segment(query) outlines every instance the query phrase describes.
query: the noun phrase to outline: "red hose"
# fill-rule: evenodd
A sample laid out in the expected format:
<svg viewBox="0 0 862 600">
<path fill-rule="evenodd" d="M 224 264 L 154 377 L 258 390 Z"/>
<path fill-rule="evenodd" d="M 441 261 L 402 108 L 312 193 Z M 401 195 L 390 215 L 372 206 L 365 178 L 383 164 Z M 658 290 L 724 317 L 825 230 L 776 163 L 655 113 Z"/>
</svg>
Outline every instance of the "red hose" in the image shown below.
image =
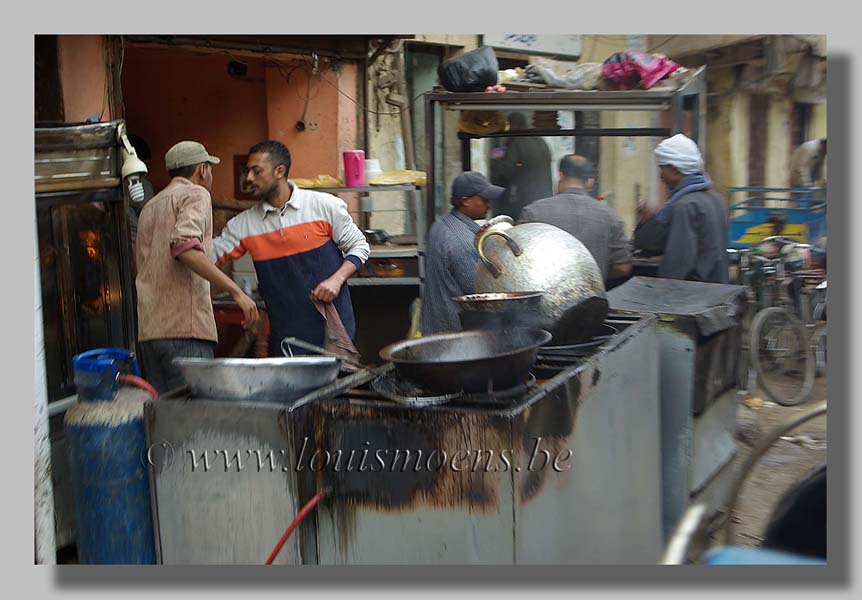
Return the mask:
<svg viewBox="0 0 862 600">
<path fill-rule="evenodd" d="M 147 391 L 153 398 L 157 398 L 159 394 L 155 388 L 145 380 L 137 376 L 128 374 L 120 374 L 117 378 L 120 382 L 127 383 Z"/>
<path fill-rule="evenodd" d="M 267 559 L 265 564 L 270 565 L 278 554 L 283 546 L 294 530 L 299 524 L 314 508 L 326 495 L 325 491 L 322 491 L 309 500 L 301 509 L 295 518 L 287 528 Z"/>
</svg>

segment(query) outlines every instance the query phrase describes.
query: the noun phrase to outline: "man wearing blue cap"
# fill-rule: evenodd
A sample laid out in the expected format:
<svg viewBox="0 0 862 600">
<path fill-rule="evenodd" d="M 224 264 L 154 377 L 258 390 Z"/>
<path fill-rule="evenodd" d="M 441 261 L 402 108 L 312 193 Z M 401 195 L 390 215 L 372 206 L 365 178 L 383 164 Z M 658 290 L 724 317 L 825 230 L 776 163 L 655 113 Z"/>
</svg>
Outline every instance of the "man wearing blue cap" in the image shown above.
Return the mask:
<svg viewBox="0 0 862 600">
<path fill-rule="evenodd" d="M 422 301 L 422 331 L 424 335 L 447 331 L 457 331 L 461 329 L 458 305 L 450 298 L 474 293 L 474 278 L 479 256 L 473 242 L 479 227 L 475 220 L 484 218 L 492 202 L 497 202 L 503 195 L 506 189 L 491 184 L 481 173 L 471 171 L 460 174 L 453 182 L 451 197 L 452 211 L 439 218 L 432 226 L 429 235 L 425 267 L 425 282 Z"/>
</svg>

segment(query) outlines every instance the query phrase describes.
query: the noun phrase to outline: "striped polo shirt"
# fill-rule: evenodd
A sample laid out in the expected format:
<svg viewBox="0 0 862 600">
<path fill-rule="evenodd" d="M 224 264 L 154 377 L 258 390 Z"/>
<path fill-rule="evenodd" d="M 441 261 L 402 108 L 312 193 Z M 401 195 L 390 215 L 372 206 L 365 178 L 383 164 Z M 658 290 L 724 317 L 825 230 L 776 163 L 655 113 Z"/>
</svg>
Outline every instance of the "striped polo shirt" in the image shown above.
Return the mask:
<svg viewBox="0 0 862 600">
<path fill-rule="evenodd" d="M 346 202 L 331 194 L 302 189 L 290 184 L 292 190 L 290 199 L 282 211 L 262 201 L 228 221 L 219 237 L 212 239 L 211 259 L 218 265 L 250 253 L 258 276 L 258 288 L 265 302 L 272 330 L 270 350 L 271 355 L 281 356 L 280 343 L 284 337 L 293 336 L 321 347 L 325 345 L 324 328 L 325 322 L 311 301 L 311 293 L 318 284 L 335 273 L 345 260 L 349 260 L 359 269 L 370 255 L 370 248 L 363 234 L 350 217 Z M 349 335 L 355 337 L 356 325 L 347 283 L 333 302 Z"/>
</svg>

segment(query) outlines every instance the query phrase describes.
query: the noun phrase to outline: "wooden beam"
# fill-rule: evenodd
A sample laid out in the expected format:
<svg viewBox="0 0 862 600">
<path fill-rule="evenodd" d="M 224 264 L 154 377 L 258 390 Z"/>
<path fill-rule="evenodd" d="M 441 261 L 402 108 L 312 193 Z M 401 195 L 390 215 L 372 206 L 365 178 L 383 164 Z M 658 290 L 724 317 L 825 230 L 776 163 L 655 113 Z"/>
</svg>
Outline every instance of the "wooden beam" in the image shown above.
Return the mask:
<svg viewBox="0 0 862 600">
<path fill-rule="evenodd" d="M 685 57 L 696 54 L 703 54 L 710 51 L 740 44 L 754 42 L 766 36 L 760 35 L 649 35 L 646 48 L 651 52 L 661 53 L 678 62 Z"/>
<path fill-rule="evenodd" d="M 679 58 L 672 59 L 686 67 L 690 68 L 706 64 L 710 68 L 720 68 L 755 62 L 764 58 L 763 46 L 760 40 L 752 43 L 716 49 L 706 52 L 694 54 Z"/>
</svg>

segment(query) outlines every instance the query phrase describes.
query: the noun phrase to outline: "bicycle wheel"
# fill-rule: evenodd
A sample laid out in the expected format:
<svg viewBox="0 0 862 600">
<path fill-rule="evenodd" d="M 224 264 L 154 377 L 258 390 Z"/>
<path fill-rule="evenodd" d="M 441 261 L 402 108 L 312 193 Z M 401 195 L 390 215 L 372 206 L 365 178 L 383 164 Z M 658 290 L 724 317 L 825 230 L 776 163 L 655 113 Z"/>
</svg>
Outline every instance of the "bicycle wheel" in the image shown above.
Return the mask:
<svg viewBox="0 0 862 600">
<path fill-rule="evenodd" d="M 768 307 L 755 315 L 750 333 L 750 346 L 751 358 L 757 373 L 759 385 L 771 400 L 783 406 L 792 406 L 800 404 L 808 400 L 812 390 L 815 376 L 814 359 L 807 340 L 806 331 L 802 322 L 785 309 L 777 307 Z"/>
</svg>

